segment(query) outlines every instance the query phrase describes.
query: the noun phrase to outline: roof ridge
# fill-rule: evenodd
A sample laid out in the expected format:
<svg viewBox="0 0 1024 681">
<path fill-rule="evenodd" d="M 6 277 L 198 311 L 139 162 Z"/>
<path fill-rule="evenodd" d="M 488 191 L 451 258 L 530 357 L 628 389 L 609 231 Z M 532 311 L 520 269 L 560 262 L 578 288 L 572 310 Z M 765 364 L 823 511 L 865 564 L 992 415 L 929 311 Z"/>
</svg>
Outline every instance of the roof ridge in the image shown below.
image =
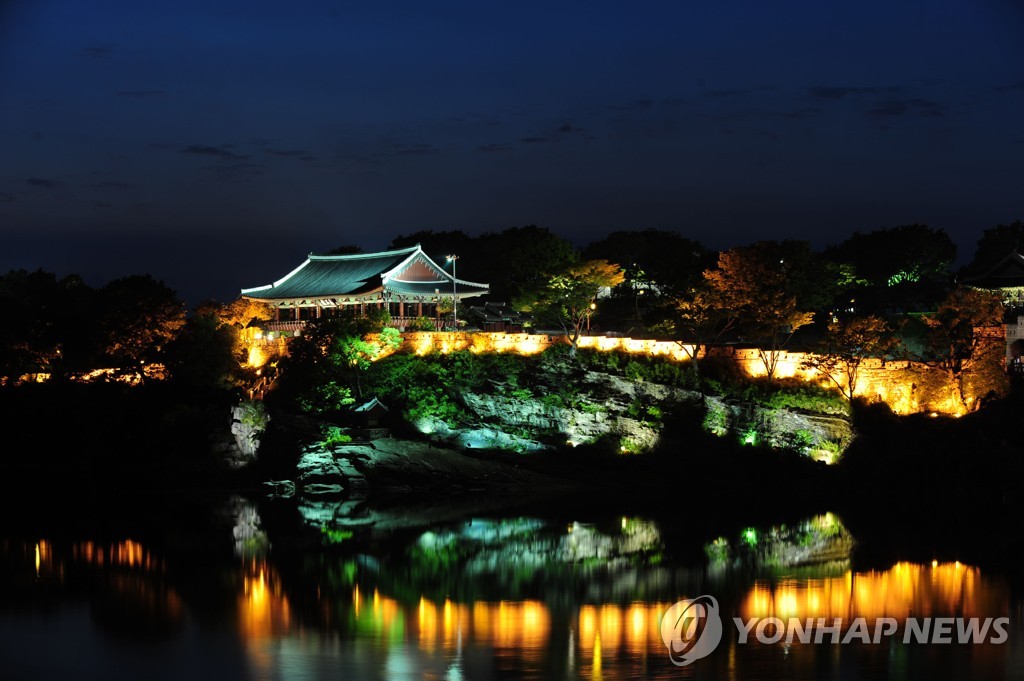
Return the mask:
<svg viewBox="0 0 1024 681">
<path fill-rule="evenodd" d="M 399 249 L 369 253 L 343 254 L 319 254 L 309 253 L 308 259 L 325 260 L 349 260 L 366 259 L 375 257 L 392 256 L 402 255 L 412 253 L 421 249 L 418 243 L 416 246 Z"/>
</svg>

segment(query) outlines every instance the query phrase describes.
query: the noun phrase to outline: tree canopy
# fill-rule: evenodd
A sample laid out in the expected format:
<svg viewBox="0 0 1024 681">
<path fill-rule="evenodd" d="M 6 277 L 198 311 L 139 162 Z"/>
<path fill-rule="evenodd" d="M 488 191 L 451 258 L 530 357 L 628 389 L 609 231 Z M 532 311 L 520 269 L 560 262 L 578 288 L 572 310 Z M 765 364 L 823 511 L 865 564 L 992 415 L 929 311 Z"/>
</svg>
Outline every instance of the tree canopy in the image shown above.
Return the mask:
<svg viewBox="0 0 1024 681">
<path fill-rule="evenodd" d="M 526 293 L 513 303 L 517 308 L 532 313 L 539 322 L 553 324 L 562 329 L 570 339 L 574 353 L 586 323 L 596 308 L 598 298 L 601 293 L 623 282 L 624 274 L 619 265 L 603 260 L 591 260 L 567 267 L 549 276 L 543 284 Z"/>
</svg>

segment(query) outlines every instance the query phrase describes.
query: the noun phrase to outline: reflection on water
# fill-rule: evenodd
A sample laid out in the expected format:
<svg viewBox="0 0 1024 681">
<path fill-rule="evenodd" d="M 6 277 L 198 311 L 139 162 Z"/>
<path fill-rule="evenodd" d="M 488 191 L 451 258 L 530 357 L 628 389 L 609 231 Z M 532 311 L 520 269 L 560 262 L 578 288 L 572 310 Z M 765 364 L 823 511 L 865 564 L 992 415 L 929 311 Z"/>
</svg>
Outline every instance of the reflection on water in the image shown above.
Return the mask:
<svg viewBox="0 0 1024 681">
<path fill-rule="evenodd" d="M 440 527 L 387 544 L 360 545 L 349 537 L 338 547 L 274 554 L 253 508 L 235 512 L 228 555 L 208 571 L 181 577 L 175 562 L 137 541 L 4 541 L 5 594 L 19 588 L 48 589 L 36 608 L 52 602 L 53 591 L 70 596 L 88 592 L 94 614 L 90 626 L 114 636 L 130 630 L 154 632 L 163 639 L 180 638 L 201 609 L 209 621 L 209 597 L 226 605 L 211 625 L 238 641 L 245 658 L 240 674 L 257 679 L 292 678 L 596 679 L 710 677 L 816 678 L 864 669 L 863 676 L 962 678 L 977 670 L 992 678 L 1013 678 L 1021 668 L 1022 636 L 1012 618 L 1009 645 L 931 647 L 894 641 L 881 645 L 738 645 L 730 618 L 823 618 L 996 617 L 1021 614 L 1006 580 L 961 563 L 919 564 L 900 562 L 885 570 L 856 570 L 849 562 L 850 537 L 838 518 L 828 513 L 788 527 L 752 527 L 739 530 L 735 539 L 720 538 L 707 546 L 704 565 L 675 565 L 656 522 L 627 518 L 596 524 L 516 518 L 467 521 Z M 719 651 L 685 669 L 672 666 L 660 635 L 662 615 L 674 601 L 703 593 L 715 594 L 722 606 L 726 633 Z"/>
<path fill-rule="evenodd" d="M 888 570 L 858 573 L 848 572 L 841 577 L 820 579 L 782 580 L 776 583 L 756 582 L 741 605 L 740 613 L 742 617 L 816 618 L 889 617 L 894 618 L 946 616 L 982 617 L 1008 612 L 1008 593 L 983 582 L 980 569 L 957 563 L 923 565 L 900 562 Z"/>
<path fill-rule="evenodd" d="M 267 562 L 254 560 L 247 563 L 242 583 L 242 591 L 238 599 L 238 617 L 239 627 L 244 639 L 250 641 L 256 641 L 285 634 L 289 631 L 292 621 L 290 607 L 279 578 Z"/>
</svg>

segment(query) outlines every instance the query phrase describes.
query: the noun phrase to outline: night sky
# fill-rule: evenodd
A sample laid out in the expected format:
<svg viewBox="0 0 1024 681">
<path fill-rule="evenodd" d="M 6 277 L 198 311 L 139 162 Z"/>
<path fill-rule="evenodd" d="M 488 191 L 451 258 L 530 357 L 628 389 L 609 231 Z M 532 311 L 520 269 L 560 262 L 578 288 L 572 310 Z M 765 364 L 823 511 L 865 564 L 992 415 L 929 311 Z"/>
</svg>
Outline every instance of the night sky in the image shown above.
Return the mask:
<svg viewBox="0 0 1024 681">
<path fill-rule="evenodd" d="M 308 253 L 351 243 L 376 250 L 399 234 L 425 229 L 461 229 L 471 234 L 529 224 L 543 225 L 581 245 L 616 229 L 669 228 L 718 248 L 769 238 L 802 238 L 821 246 L 862 230 L 919 222 L 948 230 L 968 260 L 982 229 L 1024 217 L 1024 7 L 1010 0 L 661 2 L 346 2 L 0 0 L 0 270 L 19 267 L 82 273 L 92 285 L 132 272 L 151 272 L 194 302 L 205 296 L 232 297 L 240 287 L 261 285 L 290 271 Z"/>
</svg>

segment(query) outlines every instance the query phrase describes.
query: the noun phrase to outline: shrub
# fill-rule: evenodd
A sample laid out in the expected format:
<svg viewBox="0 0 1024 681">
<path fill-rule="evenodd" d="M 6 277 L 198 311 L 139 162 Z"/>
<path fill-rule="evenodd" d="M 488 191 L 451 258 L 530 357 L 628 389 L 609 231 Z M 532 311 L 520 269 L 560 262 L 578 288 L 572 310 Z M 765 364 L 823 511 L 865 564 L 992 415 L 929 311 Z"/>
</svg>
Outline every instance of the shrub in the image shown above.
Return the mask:
<svg viewBox="0 0 1024 681">
<path fill-rule="evenodd" d="M 241 422 L 258 432 L 262 432 L 266 429 L 269 419 L 265 406 L 262 401 L 253 401 L 243 401 L 240 405 L 242 410 Z"/>
<path fill-rule="evenodd" d="M 350 443 L 353 440 L 351 436 L 343 432 L 341 428 L 337 426 L 326 426 L 321 429 L 322 443 L 329 446 L 333 445 Z"/>
<path fill-rule="evenodd" d="M 431 318 L 421 316 L 411 320 L 406 325 L 406 331 L 413 332 L 431 332 L 436 330 L 435 323 Z"/>
</svg>

